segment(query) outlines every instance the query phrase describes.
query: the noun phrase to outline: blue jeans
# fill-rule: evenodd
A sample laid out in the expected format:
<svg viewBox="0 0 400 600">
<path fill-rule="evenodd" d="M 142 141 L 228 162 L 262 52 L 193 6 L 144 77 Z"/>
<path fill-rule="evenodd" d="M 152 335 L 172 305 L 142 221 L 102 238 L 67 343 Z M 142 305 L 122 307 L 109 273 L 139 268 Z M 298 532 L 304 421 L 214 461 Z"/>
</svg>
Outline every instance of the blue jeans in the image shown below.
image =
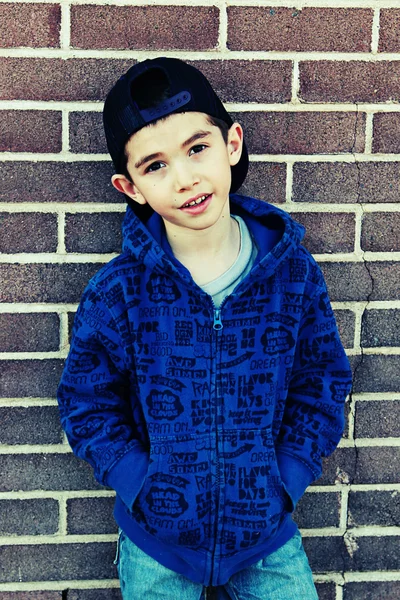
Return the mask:
<svg viewBox="0 0 400 600">
<path fill-rule="evenodd" d="M 283 546 L 265 558 L 233 575 L 225 585 L 212 588 L 195 583 L 183 576 L 161 565 L 141 550 L 121 531 L 119 542 L 118 560 L 117 562 L 123 600 L 318 600 L 309 564 L 303 547 L 299 531 Z"/>
</svg>

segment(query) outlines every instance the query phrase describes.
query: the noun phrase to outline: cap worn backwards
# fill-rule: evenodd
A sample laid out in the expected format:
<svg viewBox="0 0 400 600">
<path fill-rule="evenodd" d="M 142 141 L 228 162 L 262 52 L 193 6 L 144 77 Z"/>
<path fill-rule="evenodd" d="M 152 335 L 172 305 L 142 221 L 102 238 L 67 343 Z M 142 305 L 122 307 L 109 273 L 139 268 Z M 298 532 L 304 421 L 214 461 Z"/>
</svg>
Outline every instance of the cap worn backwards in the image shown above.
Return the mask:
<svg viewBox="0 0 400 600">
<path fill-rule="evenodd" d="M 103 121 L 108 149 L 117 172 L 119 171 L 125 145 L 131 135 L 148 124 L 170 114 L 190 111 L 201 112 L 226 122 L 230 126 L 234 123 L 219 98 L 204 75 L 196 68 L 178 59 L 161 57 L 159 58 L 146 60 L 131 67 L 117 82 L 109 93 L 106 99 L 103 112 Z M 132 97 L 132 86 L 138 77 L 152 70 L 162 70 L 169 83 L 169 97 L 154 107 L 141 109 Z M 235 192 L 242 184 L 246 176 L 248 168 L 248 152 L 244 143 L 243 150 L 238 164 L 231 167 L 232 179 L 230 191 Z"/>
</svg>

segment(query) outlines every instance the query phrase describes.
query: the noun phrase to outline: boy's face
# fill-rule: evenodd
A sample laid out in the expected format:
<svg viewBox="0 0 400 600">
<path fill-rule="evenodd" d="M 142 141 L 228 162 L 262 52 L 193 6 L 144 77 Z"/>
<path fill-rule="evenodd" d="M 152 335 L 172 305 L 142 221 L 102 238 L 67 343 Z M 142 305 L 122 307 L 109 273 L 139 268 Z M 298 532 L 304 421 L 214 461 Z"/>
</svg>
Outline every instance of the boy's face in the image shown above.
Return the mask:
<svg viewBox="0 0 400 600">
<path fill-rule="evenodd" d="M 115 187 L 140 204 L 149 204 L 163 219 L 168 233 L 173 234 L 183 229 L 202 230 L 214 226 L 220 219 L 229 215 L 229 203 L 228 198 L 231 182 L 231 166 L 237 164 L 241 156 L 243 135 L 240 125 L 236 123 L 229 129 L 227 144 L 223 138 L 221 132 L 216 126 L 210 124 L 205 114 L 196 112 L 188 112 L 172 115 L 140 130 L 131 137 L 126 146 L 127 164 L 133 183 L 122 175 L 114 175 L 112 180 Z"/>
</svg>

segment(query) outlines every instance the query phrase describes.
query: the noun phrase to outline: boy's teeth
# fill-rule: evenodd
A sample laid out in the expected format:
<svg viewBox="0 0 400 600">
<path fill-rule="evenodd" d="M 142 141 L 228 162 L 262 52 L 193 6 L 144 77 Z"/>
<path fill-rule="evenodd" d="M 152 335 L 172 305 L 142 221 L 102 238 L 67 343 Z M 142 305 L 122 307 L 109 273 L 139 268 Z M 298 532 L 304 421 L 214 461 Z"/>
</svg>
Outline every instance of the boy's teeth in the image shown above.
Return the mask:
<svg viewBox="0 0 400 600">
<path fill-rule="evenodd" d="M 207 198 L 207 195 L 204 195 L 196 200 L 191 202 L 184 205 L 184 207 L 193 206 L 198 204 Z"/>
</svg>

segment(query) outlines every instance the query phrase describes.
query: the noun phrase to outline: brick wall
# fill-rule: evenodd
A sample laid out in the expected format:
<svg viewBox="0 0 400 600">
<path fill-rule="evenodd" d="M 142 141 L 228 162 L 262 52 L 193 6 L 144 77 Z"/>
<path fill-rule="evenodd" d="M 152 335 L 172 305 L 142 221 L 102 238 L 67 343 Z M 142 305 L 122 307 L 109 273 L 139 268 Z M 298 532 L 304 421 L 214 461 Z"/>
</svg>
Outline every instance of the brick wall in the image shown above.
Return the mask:
<svg viewBox="0 0 400 600">
<path fill-rule="evenodd" d="M 55 398 L 56 387 L 67 351 L 71 323 L 84 285 L 97 269 L 118 252 L 123 203 L 108 181 L 112 172 L 102 133 L 101 112 L 105 92 L 132 61 L 162 54 L 185 58 L 201 68 L 211 80 L 232 113 L 243 123 L 251 156 L 250 172 L 244 191 L 280 205 L 307 226 L 306 244 L 323 266 L 344 342 L 354 366 L 355 382 L 349 404 L 347 432 L 334 456 L 326 462 L 324 476 L 307 492 L 296 510 L 321 600 L 364 600 L 400 597 L 400 492 L 399 473 L 400 397 L 399 198 L 400 184 L 400 0 L 231 0 L 172 0 L 164 2 L 52 0 L 39 2 L 0 2 L 0 158 L 1 162 L 0 219 L 0 600 L 115 600 L 120 598 L 114 560 L 116 529 L 112 519 L 113 494 L 95 483 L 89 467 L 72 456 L 59 424 Z"/>
</svg>

